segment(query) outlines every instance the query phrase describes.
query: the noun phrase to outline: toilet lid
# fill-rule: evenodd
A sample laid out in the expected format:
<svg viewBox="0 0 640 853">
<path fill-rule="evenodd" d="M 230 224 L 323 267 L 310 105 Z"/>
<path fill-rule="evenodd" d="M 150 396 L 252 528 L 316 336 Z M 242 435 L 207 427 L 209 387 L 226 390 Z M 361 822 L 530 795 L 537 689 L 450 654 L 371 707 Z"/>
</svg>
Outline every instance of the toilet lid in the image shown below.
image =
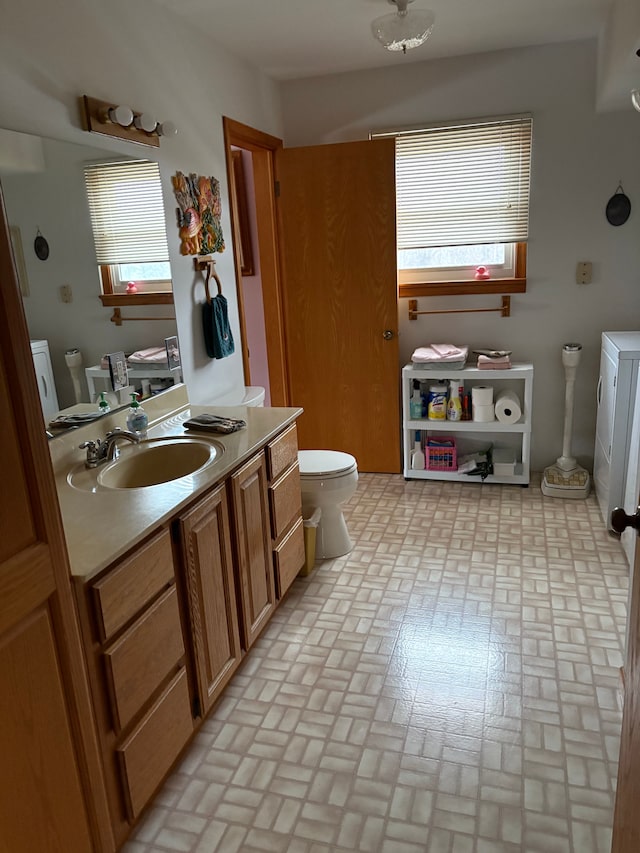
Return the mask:
<svg viewBox="0 0 640 853">
<path fill-rule="evenodd" d="M 350 454 L 338 451 L 322 450 L 300 450 L 298 454 L 299 469 L 302 476 L 310 476 L 314 477 L 321 476 L 333 476 L 349 472 L 356 468 L 356 459 Z"/>
</svg>

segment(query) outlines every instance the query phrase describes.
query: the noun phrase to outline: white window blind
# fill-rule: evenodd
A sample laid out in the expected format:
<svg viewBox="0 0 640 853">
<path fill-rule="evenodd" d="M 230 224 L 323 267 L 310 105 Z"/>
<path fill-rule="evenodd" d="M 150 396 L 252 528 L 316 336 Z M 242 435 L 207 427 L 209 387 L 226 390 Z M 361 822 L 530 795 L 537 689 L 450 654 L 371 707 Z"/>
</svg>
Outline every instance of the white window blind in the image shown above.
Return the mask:
<svg viewBox="0 0 640 853">
<path fill-rule="evenodd" d="M 101 265 L 121 263 L 143 263 L 169 260 L 169 256 L 159 168 L 157 163 L 149 161 L 123 161 L 123 162 L 99 164 L 85 167 L 85 179 L 95 244 L 97 262 Z"/>
<path fill-rule="evenodd" d="M 529 197 L 531 158 L 532 120 L 529 115 L 440 126 L 417 131 L 382 134 L 396 136 L 396 181 L 398 249 L 408 249 L 446 246 L 524 242 L 528 235 Z"/>
</svg>

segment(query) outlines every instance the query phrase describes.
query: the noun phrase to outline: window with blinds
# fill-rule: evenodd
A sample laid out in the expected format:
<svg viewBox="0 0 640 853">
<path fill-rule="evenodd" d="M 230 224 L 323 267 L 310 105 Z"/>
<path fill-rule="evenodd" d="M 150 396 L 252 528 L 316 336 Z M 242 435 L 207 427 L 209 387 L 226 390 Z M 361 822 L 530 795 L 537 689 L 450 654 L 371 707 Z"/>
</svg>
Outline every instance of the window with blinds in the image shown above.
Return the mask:
<svg viewBox="0 0 640 853">
<path fill-rule="evenodd" d="M 526 244 L 528 232 L 532 137 L 532 117 L 521 115 L 435 126 L 417 130 L 380 134 L 374 136 L 394 136 L 396 141 L 396 183 L 398 264 L 401 295 L 425 295 L 429 293 L 476 292 L 518 292 L 526 289 Z M 446 288 L 434 288 L 432 283 L 446 283 Z M 482 278 L 477 277 L 478 267 L 483 267 Z M 454 284 L 467 286 L 453 290 Z"/>
<path fill-rule="evenodd" d="M 159 166 L 155 162 L 126 160 L 85 166 L 85 180 L 95 246 L 96 258 L 101 274 L 104 294 L 171 291 L 171 274 Z"/>
</svg>

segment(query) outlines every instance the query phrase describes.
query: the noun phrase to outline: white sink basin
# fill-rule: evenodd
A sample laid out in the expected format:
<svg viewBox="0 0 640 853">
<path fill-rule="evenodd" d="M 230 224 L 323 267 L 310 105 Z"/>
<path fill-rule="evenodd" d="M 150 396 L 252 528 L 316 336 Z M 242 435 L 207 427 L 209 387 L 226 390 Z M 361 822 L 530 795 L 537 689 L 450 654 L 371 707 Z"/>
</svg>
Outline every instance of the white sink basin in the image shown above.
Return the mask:
<svg viewBox="0 0 640 853">
<path fill-rule="evenodd" d="M 136 445 L 121 445 L 121 453 L 119 459 L 90 470 L 83 466 L 76 466 L 66 479 L 75 488 L 96 492 L 100 487 L 107 489 L 138 489 L 166 483 L 191 475 L 211 464 L 224 452 L 224 448 L 216 442 L 206 441 L 185 437 L 178 437 L 170 439 L 151 439 Z"/>
</svg>

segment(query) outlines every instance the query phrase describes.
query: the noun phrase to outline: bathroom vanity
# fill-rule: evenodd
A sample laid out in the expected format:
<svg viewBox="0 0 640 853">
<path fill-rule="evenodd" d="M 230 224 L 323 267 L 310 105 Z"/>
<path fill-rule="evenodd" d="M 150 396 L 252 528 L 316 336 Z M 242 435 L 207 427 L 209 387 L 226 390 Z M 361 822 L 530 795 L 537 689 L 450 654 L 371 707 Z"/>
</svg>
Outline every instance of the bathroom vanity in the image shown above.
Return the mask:
<svg viewBox="0 0 640 853">
<path fill-rule="evenodd" d="M 145 488 L 104 488 L 87 478 L 68 476 L 82 464 L 81 441 L 112 428 L 125 414 L 116 414 L 51 443 L 53 460 L 87 662 L 113 836 L 120 846 L 268 621 L 305 562 L 295 421 L 302 410 L 239 407 L 227 410 L 229 415 L 247 420 L 247 428 L 228 435 L 197 433 L 198 441 L 213 441 L 218 449 L 214 460 L 189 476 Z M 196 435 L 183 429 L 183 421 L 207 408 L 184 405 L 167 416 L 152 421 L 148 439 L 177 442 Z M 125 446 L 121 458 L 139 448 Z"/>
</svg>

